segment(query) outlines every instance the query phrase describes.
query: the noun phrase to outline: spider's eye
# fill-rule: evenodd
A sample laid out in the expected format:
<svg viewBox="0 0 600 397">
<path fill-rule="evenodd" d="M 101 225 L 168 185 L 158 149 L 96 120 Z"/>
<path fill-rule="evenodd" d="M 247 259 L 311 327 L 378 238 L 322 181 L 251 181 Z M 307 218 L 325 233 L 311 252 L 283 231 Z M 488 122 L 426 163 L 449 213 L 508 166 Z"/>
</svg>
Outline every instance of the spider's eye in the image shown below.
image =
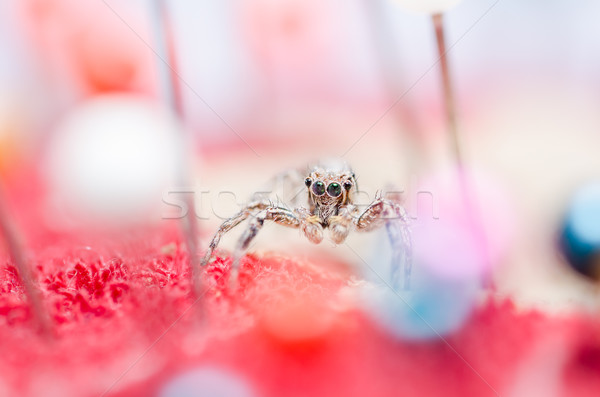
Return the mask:
<svg viewBox="0 0 600 397">
<path fill-rule="evenodd" d="M 312 183 L 312 179 L 309 177 L 307 177 L 304 181 L 304 182 L 307 187 L 311 187 L 310 186 Z"/>
<path fill-rule="evenodd" d="M 324 194 L 326 189 L 325 190 L 325 185 L 322 181 L 318 181 L 313 184 L 312 189 L 313 192 L 316 196 L 320 196 Z"/>
<path fill-rule="evenodd" d="M 343 185 L 344 189 L 348 191 L 349 190 L 352 188 L 352 182 L 348 181 L 345 181 Z"/>
<path fill-rule="evenodd" d="M 333 182 L 328 185 L 327 190 L 328 195 L 332 197 L 337 197 L 341 195 L 342 189 L 342 188 L 340 184 L 335 182 Z"/>
</svg>

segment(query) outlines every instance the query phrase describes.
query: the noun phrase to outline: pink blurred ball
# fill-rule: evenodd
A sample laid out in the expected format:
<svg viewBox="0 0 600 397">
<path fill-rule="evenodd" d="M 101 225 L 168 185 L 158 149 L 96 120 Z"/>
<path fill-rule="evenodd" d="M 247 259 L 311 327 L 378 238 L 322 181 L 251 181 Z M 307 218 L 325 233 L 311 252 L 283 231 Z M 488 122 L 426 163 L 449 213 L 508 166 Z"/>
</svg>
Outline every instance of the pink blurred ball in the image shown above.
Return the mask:
<svg viewBox="0 0 600 397">
<path fill-rule="evenodd" d="M 240 39 L 257 65 L 265 86 L 261 89 L 278 100 L 284 100 L 290 98 L 336 98 L 336 93 L 347 80 L 342 80 L 341 76 L 345 77 L 348 72 L 343 66 L 343 52 L 339 44 L 343 38 L 342 33 L 344 29 L 343 20 L 339 15 L 345 9 L 328 2 L 297 0 L 245 0 L 238 3 L 239 17 Z"/>
<path fill-rule="evenodd" d="M 417 219 L 413 228 L 415 236 L 415 255 L 417 259 L 437 273 L 450 277 L 463 277 L 488 273 L 501 261 L 511 243 L 515 221 L 515 213 L 507 193 L 500 184 L 487 174 L 470 170 L 463 172 L 454 170 L 435 173 L 425 178 L 418 189 L 416 201 Z"/>
<path fill-rule="evenodd" d="M 335 10 L 325 3 L 299 0 L 253 0 L 240 2 L 240 23 L 244 34 L 242 38 L 261 61 L 268 63 L 278 62 L 291 66 L 295 65 L 300 71 L 311 66 L 307 62 L 308 58 L 315 62 L 331 57 L 331 34 L 331 24 L 336 22 L 329 18 Z"/>
<path fill-rule="evenodd" d="M 473 276 L 482 276 L 485 266 L 485 250 L 481 245 L 481 236 L 464 222 L 457 222 L 445 220 L 441 220 L 434 224 L 430 223 L 420 228 L 416 228 L 414 232 L 414 255 L 419 266 L 425 266 L 440 276 L 447 278 L 463 278 Z"/>
</svg>

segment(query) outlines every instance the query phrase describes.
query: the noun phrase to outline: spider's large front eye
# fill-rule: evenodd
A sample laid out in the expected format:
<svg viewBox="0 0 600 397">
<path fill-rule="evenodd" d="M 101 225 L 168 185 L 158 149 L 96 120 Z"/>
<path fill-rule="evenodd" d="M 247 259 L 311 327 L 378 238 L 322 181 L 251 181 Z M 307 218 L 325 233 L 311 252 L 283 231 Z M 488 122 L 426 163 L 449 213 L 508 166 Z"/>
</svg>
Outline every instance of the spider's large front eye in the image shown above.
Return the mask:
<svg viewBox="0 0 600 397">
<path fill-rule="evenodd" d="M 332 197 L 337 197 L 341 195 L 342 189 L 342 188 L 340 184 L 335 182 L 333 182 L 328 185 L 327 190 L 328 195 Z"/>
<path fill-rule="evenodd" d="M 325 185 L 322 181 L 318 181 L 313 184 L 312 189 L 313 193 L 317 196 L 322 196 L 325 192 Z"/>
<path fill-rule="evenodd" d="M 312 178 L 308 177 L 304 180 L 305 185 L 309 188 L 312 183 Z"/>
</svg>

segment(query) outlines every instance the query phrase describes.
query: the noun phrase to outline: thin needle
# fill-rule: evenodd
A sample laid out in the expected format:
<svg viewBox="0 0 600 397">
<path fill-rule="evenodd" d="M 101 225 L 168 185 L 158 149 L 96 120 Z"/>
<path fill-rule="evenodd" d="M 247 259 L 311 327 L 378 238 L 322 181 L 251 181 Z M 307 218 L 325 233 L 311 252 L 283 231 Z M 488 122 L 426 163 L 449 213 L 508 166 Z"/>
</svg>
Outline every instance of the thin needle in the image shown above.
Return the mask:
<svg viewBox="0 0 600 397">
<path fill-rule="evenodd" d="M 490 269 L 490 263 L 489 249 L 482 218 L 478 207 L 476 197 L 471 197 L 468 180 L 465 172 L 463 155 L 461 149 L 456 113 L 456 105 L 447 56 L 447 51 L 445 40 L 443 17 L 442 13 L 432 14 L 432 19 L 434 27 L 440 63 L 442 86 L 446 111 L 447 126 L 450 137 L 452 150 L 454 158 L 458 171 L 459 186 L 467 219 L 470 224 L 474 239 L 478 244 L 482 251 L 482 259 L 486 268 Z M 486 278 L 485 283 L 487 284 L 491 281 Z"/>
<path fill-rule="evenodd" d="M 3 198 L 3 193 L 1 185 L 0 188 L 0 235 L 3 235 L 6 242 L 6 246 L 18 272 L 20 279 L 24 286 L 25 292 L 31 306 L 35 320 L 45 336 L 52 336 L 52 326 L 48 314 L 45 309 L 38 291 L 34 284 L 30 268 L 28 265 L 25 252 L 15 224 L 11 217 L 7 206 Z"/>
<path fill-rule="evenodd" d="M 449 66 L 447 58 L 447 50 L 445 40 L 443 21 L 443 16 L 440 12 L 432 16 L 435 32 L 439 57 L 443 92 L 444 96 L 444 101 L 446 110 L 447 124 L 452 146 L 453 154 L 458 167 L 462 172 L 463 161 L 460 145 L 456 116 L 456 109 L 453 89 L 450 74 Z"/>
<path fill-rule="evenodd" d="M 183 120 L 184 114 L 181 96 L 181 92 L 178 88 L 178 79 L 176 73 L 175 53 L 172 47 L 172 40 L 167 9 L 164 0 L 153 0 L 151 5 L 156 46 L 159 59 L 163 59 L 167 62 L 162 61 L 157 62 L 162 93 L 165 100 L 180 120 Z M 200 262 L 197 256 L 198 228 L 195 216 L 194 198 L 192 194 L 186 194 L 184 198 L 188 210 L 182 220 L 181 225 L 188 249 L 190 260 L 192 283 L 195 295 L 199 296 L 202 290 L 202 285 L 200 277 Z M 180 186 L 186 186 L 191 185 L 192 178 L 188 169 L 192 163 L 188 151 L 191 146 L 191 139 L 186 133 L 183 138 L 179 156 L 181 160 L 178 178 Z"/>
</svg>

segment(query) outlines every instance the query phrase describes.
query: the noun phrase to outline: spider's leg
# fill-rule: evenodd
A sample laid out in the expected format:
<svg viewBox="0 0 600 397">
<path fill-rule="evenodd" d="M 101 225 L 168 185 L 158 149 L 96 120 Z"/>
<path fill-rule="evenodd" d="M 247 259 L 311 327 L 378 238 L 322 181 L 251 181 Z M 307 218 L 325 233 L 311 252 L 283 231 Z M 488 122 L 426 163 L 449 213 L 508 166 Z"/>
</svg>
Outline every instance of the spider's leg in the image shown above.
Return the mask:
<svg viewBox="0 0 600 397">
<path fill-rule="evenodd" d="M 247 249 L 252 241 L 264 225 L 265 220 L 271 220 L 278 224 L 294 228 L 299 228 L 302 222 L 295 216 L 293 212 L 285 208 L 272 206 L 268 206 L 256 214 L 250 222 L 247 228 L 240 238 L 237 246 L 234 252 L 231 279 L 235 280 L 239 266 L 240 258 Z"/>
<path fill-rule="evenodd" d="M 232 217 L 223 222 L 211 240 L 209 247 L 201 263 L 201 267 L 207 264 L 218 245 L 222 236 L 245 220 L 251 215 L 268 207 L 268 203 L 262 201 L 258 201 L 250 204 Z"/>
<path fill-rule="evenodd" d="M 392 259 L 391 280 L 397 285 L 400 277 L 398 273 L 399 268 L 398 264 L 403 263 L 403 287 L 405 290 L 410 289 L 410 281 L 412 269 L 412 240 L 406 211 L 403 207 L 396 203 L 392 202 L 394 209 L 393 218 L 385 222 L 390 243 L 392 247 Z"/>
<path fill-rule="evenodd" d="M 399 285 L 399 277 L 398 273 L 400 266 L 403 266 L 403 289 L 409 289 L 412 267 L 412 242 L 408 216 L 405 209 L 399 204 L 393 201 L 382 198 L 379 193 L 375 199 L 355 221 L 356 228 L 360 231 L 370 231 L 385 225 L 392 249 L 391 280 L 393 285 Z"/>
<path fill-rule="evenodd" d="M 274 193 L 284 202 L 292 206 L 298 205 L 300 200 L 305 196 L 306 189 L 303 182 L 305 174 L 301 169 L 294 169 L 292 168 L 277 174 L 268 180 L 266 184 L 263 186 L 261 191 L 254 193 L 253 198 L 255 200 L 263 200 L 273 197 Z M 281 198 L 279 195 L 281 192 Z"/>
</svg>

